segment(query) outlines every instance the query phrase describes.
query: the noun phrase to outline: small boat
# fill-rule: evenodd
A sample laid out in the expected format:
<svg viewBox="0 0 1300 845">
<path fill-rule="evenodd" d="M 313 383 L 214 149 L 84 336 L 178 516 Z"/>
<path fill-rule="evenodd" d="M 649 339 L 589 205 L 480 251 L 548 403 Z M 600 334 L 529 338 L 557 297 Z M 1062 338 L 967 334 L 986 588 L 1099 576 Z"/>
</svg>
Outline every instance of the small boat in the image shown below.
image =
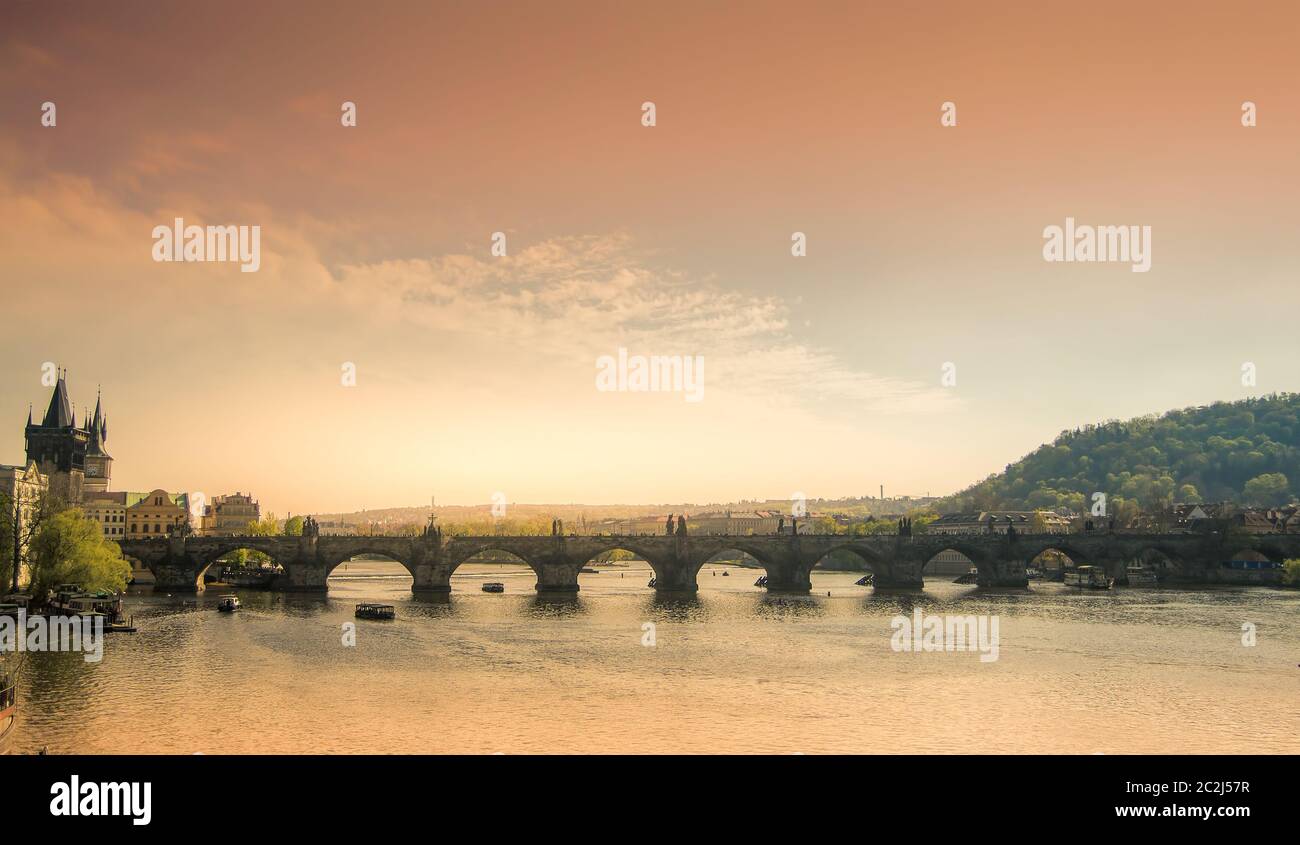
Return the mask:
<svg viewBox="0 0 1300 845">
<path fill-rule="evenodd" d="M 1043 573 L 1036 567 L 1026 567 L 1026 577 L 1031 580 L 1041 579 L 1043 577 Z"/>
<path fill-rule="evenodd" d="M 655 588 L 657 584 L 657 576 L 651 578 L 647 585 L 650 588 Z"/>
<path fill-rule="evenodd" d="M 765 574 L 759 577 L 754 583 L 754 586 L 759 587 L 766 587 L 768 582 L 769 575 Z"/>
<path fill-rule="evenodd" d="M 487 582 L 482 585 L 482 591 L 492 593 L 504 593 L 505 589 L 505 585 L 501 582 Z"/>
<path fill-rule="evenodd" d="M 371 603 L 357 603 L 355 610 L 355 617 L 365 619 L 388 620 L 395 618 L 395 607 L 391 605 Z"/>
<path fill-rule="evenodd" d="M 280 573 L 273 569 L 248 567 L 239 569 L 231 568 L 226 570 L 223 577 L 225 582 L 235 588 L 268 589 Z"/>
<path fill-rule="evenodd" d="M 1153 586 L 1158 585 L 1159 581 L 1157 574 L 1153 571 L 1139 564 L 1128 565 L 1126 572 L 1126 577 L 1130 586 Z"/>
<path fill-rule="evenodd" d="M 730 573 L 727 569 L 722 571 L 722 576 L 726 577 L 730 575 Z"/>
<path fill-rule="evenodd" d="M 5 754 L 17 719 L 16 694 L 17 681 L 16 672 L 0 664 L 0 755 Z"/>
<path fill-rule="evenodd" d="M 1103 569 L 1089 565 L 1083 565 L 1065 573 L 1063 582 L 1068 586 L 1100 590 L 1108 590 L 1112 588 L 1114 579 L 1108 577 Z"/>
<path fill-rule="evenodd" d="M 953 583 L 960 584 L 973 584 L 978 583 L 979 572 L 977 567 L 971 567 L 967 573 L 954 579 Z"/>
<path fill-rule="evenodd" d="M 870 586 L 873 582 L 874 573 L 868 573 L 854 583 L 857 586 Z"/>
<path fill-rule="evenodd" d="M 220 597 L 217 606 L 217 611 L 225 613 L 231 613 L 239 611 L 242 605 L 237 595 L 229 594 Z"/>
</svg>

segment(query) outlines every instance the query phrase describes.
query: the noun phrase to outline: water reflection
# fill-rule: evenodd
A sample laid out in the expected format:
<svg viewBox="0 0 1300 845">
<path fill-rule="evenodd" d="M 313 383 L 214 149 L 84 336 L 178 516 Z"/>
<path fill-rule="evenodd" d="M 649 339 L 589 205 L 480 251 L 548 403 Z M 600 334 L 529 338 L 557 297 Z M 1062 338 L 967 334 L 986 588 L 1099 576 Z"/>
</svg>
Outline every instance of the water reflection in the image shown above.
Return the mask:
<svg viewBox="0 0 1300 845">
<path fill-rule="evenodd" d="M 921 591 L 886 591 L 853 585 L 861 573 L 813 572 L 813 595 L 773 595 L 753 587 L 754 571 L 703 577 L 699 593 L 659 594 L 645 588 L 648 572 L 584 574 L 580 594 L 536 594 L 532 574 L 466 566 L 453 580 L 453 593 L 415 597 L 394 578 L 368 578 L 356 562 L 347 578 L 324 595 L 239 592 L 247 609 L 231 616 L 214 611 L 216 592 L 189 597 L 135 593 L 127 600 L 141 633 L 108 636 L 101 665 L 67 654 L 32 655 L 19 673 L 21 714 L 15 750 L 90 753 L 508 752 L 830 751 L 1164 752 L 1300 751 L 1294 700 L 1300 594 L 1252 588 L 1219 590 L 1121 589 L 1101 594 L 1035 582 L 1028 591 L 987 591 L 934 579 Z M 1001 652 L 997 663 L 982 663 L 972 654 L 897 653 L 891 647 L 891 618 L 924 613 L 1000 616 Z M 396 605 L 396 621 L 355 620 L 354 606 L 362 600 Z M 1106 735 L 1077 730 L 1077 714 L 1089 711 L 1108 702 Z M 1243 648 L 1238 634 L 1243 619 L 1259 625 L 1258 647 Z M 484 579 L 507 583 L 505 595 L 480 592 Z M 1283 714 L 1242 724 L 1243 711 Z M 342 642 L 346 623 L 355 626 L 355 644 Z M 656 624 L 653 648 L 644 636 L 647 620 Z M 982 713 L 979 731 L 968 729 L 971 712 Z M 915 702 L 923 690 L 935 691 L 919 709 Z"/>
</svg>

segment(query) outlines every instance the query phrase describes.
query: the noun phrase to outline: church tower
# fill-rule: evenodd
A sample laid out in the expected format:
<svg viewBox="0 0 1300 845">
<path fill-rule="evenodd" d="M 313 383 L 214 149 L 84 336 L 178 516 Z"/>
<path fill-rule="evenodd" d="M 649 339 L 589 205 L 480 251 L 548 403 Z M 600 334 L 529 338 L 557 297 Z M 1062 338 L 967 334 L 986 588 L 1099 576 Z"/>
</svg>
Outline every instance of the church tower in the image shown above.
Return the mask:
<svg viewBox="0 0 1300 845">
<path fill-rule="evenodd" d="M 47 410 L 40 424 L 34 424 L 30 411 L 26 428 L 26 452 L 28 461 L 35 461 L 40 471 L 48 477 L 50 495 L 72 503 L 82 501 L 86 458 L 91 436 L 89 428 L 78 428 L 68 395 L 65 370 L 60 372 Z"/>
<path fill-rule="evenodd" d="M 106 427 L 106 419 L 102 413 L 102 399 L 97 390 L 97 399 L 93 417 L 90 423 L 90 438 L 86 452 L 84 490 L 87 495 L 109 491 L 113 458 L 105 451 L 104 446 L 107 438 Z"/>
</svg>

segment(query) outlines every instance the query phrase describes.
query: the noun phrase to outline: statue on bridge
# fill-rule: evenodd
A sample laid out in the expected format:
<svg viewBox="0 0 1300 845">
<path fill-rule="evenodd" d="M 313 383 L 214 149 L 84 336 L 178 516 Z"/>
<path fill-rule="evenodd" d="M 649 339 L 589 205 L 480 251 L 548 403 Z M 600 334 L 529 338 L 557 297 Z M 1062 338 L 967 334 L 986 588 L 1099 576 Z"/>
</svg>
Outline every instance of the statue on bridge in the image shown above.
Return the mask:
<svg viewBox="0 0 1300 845">
<path fill-rule="evenodd" d="M 676 532 L 676 535 L 680 537 L 685 537 L 687 533 L 686 524 L 686 517 L 684 515 L 678 517 Z"/>
<path fill-rule="evenodd" d="M 319 537 L 319 523 L 311 516 L 306 516 L 303 521 L 303 530 L 302 535 L 306 537 Z"/>
<path fill-rule="evenodd" d="M 670 536 L 674 534 L 674 514 L 670 513 L 667 518 L 666 525 L 666 535 Z"/>
</svg>

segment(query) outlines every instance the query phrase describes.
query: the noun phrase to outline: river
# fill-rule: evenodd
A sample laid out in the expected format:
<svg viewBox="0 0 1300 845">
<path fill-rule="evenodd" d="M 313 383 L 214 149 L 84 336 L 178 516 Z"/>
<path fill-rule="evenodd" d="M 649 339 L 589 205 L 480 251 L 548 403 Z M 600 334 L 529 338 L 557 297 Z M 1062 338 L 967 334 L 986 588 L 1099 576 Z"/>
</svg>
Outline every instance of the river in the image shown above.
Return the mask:
<svg viewBox="0 0 1300 845">
<path fill-rule="evenodd" d="M 713 565 L 701 570 L 696 598 L 661 599 L 645 586 L 652 573 L 641 563 L 582 575 L 576 598 L 537 597 L 532 572 L 519 565 L 467 564 L 455 574 L 452 595 L 440 601 L 415 599 L 397 564 L 355 560 L 332 576 L 328 597 L 242 591 L 242 613 L 216 613 L 217 588 L 198 596 L 199 608 L 183 606 L 184 597 L 141 592 L 127 596 L 139 633 L 108 635 L 101 663 L 86 663 L 79 654 L 30 654 L 19 672 L 20 718 L 10 751 L 63 753 L 575 753 L 662 752 L 891 753 L 895 752 L 1170 753 L 1300 752 L 1300 593 L 1258 588 L 1077 590 L 1036 581 L 1029 592 L 990 593 L 935 577 L 921 593 L 887 593 L 853 585 L 860 573 L 814 571 L 811 596 L 778 597 L 752 585 L 760 571 Z M 917 605 L 923 613 L 997 616 L 1000 647 L 995 661 L 970 651 L 899 652 L 892 649 L 894 616 L 911 617 Z M 354 604 L 374 600 L 397 605 L 395 621 L 355 620 Z M 503 581 L 505 594 L 481 592 L 486 579 Z M 346 624 L 355 623 L 355 646 L 343 645 Z M 1244 623 L 1254 625 L 1254 646 L 1243 645 Z"/>
</svg>

